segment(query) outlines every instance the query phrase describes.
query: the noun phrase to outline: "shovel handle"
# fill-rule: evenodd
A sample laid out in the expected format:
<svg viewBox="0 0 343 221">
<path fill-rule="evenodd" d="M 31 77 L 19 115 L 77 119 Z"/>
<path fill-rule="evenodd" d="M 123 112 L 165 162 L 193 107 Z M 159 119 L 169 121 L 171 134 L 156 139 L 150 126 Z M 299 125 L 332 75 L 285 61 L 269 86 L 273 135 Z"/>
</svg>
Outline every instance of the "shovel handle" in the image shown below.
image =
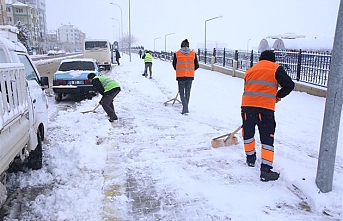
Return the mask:
<svg viewBox="0 0 343 221">
<path fill-rule="evenodd" d="M 239 126 L 236 130 L 231 133 L 228 134 L 228 136 L 224 141 L 224 142 L 228 140 L 229 139 L 233 138 L 236 133 L 242 128 L 242 124 L 241 126 Z"/>
<path fill-rule="evenodd" d="M 96 110 L 100 105 L 100 104 L 99 102 L 93 110 L 84 111 L 80 113 L 86 114 L 85 113 L 95 112 Z"/>
<path fill-rule="evenodd" d="M 100 105 L 100 103 L 98 103 L 94 109 L 93 108 L 92 112 L 96 112 L 95 111 Z"/>
<path fill-rule="evenodd" d="M 232 133 L 228 133 L 214 138 L 211 140 L 217 140 L 217 139 L 225 137 L 230 135 Z"/>
</svg>

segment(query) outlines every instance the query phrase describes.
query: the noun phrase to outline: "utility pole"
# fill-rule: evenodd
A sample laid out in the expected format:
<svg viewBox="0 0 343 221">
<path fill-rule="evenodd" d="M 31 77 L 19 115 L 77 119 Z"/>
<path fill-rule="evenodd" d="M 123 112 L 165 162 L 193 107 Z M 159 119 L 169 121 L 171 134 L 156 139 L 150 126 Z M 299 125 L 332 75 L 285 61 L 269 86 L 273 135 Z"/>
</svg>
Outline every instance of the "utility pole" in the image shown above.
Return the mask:
<svg viewBox="0 0 343 221">
<path fill-rule="evenodd" d="M 132 41 L 131 30 L 131 11 L 130 7 L 131 8 L 130 4 L 131 6 L 130 0 L 129 0 L 129 57 L 130 57 L 129 61 L 131 62 L 131 46 L 132 42 L 130 41 Z"/>
<path fill-rule="evenodd" d="M 316 182 L 317 187 L 319 188 L 321 192 L 326 193 L 332 191 L 332 187 L 334 170 L 337 147 L 340 118 L 342 112 L 343 96 L 343 20 L 343 0 L 341 0 L 339 8 L 336 27 L 332 56 L 332 61 L 328 78 L 328 84 L 326 100 L 320 147 L 317 171 Z"/>
</svg>

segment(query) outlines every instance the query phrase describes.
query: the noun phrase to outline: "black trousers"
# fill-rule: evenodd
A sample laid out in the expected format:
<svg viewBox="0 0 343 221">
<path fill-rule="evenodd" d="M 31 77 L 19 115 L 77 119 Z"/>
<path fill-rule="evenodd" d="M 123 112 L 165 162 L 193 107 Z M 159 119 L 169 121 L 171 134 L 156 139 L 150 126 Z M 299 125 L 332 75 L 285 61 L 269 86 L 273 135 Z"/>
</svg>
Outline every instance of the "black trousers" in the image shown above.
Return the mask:
<svg viewBox="0 0 343 221">
<path fill-rule="evenodd" d="M 274 135 L 276 127 L 275 117 L 274 116 L 274 112 L 260 108 L 254 108 L 252 109 L 242 109 L 241 115 L 243 123 L 242 126 L 243 137 L 244 141 L 244 145 L 245 151 L 247 155 L 252 155 L 256 153 L 255 146 L 255 137 L 254 139 L 255 131 L 255 127 L 257 126 L 260 135 L 260 139 L 262 147 L 261 148 L 261 156 L 262 160 L 261 164 L 261 170 L 265 170 L 267 171 L 272 168 L 273 160 L 274 162 Z"/>
<path fill-rule="evenodd" d="M 114 99 L 120 91 L 121 89 L 118 87 L 119 88 L 115 88 L 109 91 L 104 94 L 101 100 L 101 104 L 104 110 L 110 118 L 111 119 L 117 119 L 117 116 L 114 109 L 113 101 Z"/>
</svg>

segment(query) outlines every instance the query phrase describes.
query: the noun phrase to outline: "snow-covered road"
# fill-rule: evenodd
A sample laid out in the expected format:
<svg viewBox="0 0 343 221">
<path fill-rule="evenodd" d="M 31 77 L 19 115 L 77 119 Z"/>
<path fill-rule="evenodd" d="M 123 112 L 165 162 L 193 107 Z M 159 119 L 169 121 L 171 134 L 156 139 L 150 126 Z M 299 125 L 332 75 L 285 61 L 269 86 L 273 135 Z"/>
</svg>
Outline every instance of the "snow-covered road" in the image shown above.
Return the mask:
<svg viewBox="0 0 343 221">
<path fill-rule="evenodd" d="M 14 198 L 5 210 L 4 220 L 93 220 L 150 221 L 154 220 L 169 221 L 256 220 L 342 220 L 342 122 L 337 153 L 333 191 L 326 194 L 319 194 L 314 182 L 315 178 L 325 99 L 293 91 L 290 96 L 278 103 L 276 114 L 277 126 L 275 148 L 275 170 L 282 173 L 278 181 L 264 183 L 259 180 L 259 166 L 252 168 L 246 166 L 241 135 L 237 133 L 239 145 L 213 149 L 210 142 L 213 137 L 233 131 L 241 124 L 240 113 L 240 103 L 243 86 L 243 80 L 218 73 L 199 69 L 196 74 L 191 93 L 190 114 L 186 116 L 180 114 L 182 106 L 178 104 L 164 106 L 162 103 L 175 96 L 177 87 L 174 70 L 169 62 L 154 60 L 153 69 L 153 79 L 142 78 L 143 61 L 135 54 L 130 63 L 128 56 L 124 55 L 120 66 L 114 66 L 109 76 L 117 80 L 122 88 L 114 103 L 119 118 L 118 122 L 109 123 L 103 109 L 99 108 L 96 113 L 81 114 L 82 110 L 92 110 L 101 97 L 95 97 L 91 100 L 74 101 L 70 99 L 57 103 L 50 96 L 50 124 L 44 148 L 44 165 L 42 170 L 10 174 L 8 188 L 15 192 L 21 202 Z M 299 186 L 300 192 L 293 185 Z M 19 187 L 22 193 L 20 198 Z"/>
</svg>

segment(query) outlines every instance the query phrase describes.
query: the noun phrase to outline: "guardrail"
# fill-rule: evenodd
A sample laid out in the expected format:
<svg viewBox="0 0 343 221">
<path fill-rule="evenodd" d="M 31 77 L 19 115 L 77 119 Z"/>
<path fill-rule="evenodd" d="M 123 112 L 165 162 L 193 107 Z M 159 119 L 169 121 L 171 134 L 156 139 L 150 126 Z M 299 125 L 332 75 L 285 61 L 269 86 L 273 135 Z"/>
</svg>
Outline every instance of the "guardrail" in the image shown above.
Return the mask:
<svg viewBox="0 0 343 221">
<path fill-rule="evenodd" d="M 304 52 L 300 50 L 298 51 L 275 51 L 276 59 L 276 63 L 284 67 L 284 68 L 292 79 L 297 81 L 311 84 L 327 88 L 328 75 L 330 71 L 331 57 L 331 53 L 319 52 Z M 237 61 L 237 70 L 245 71 L 258 62 L 260 53 L 252 51 L 250 52 L 234 50 L 219 49 L 215 49 L 210 54 L 206 51 L 199 49 L 198 50 L 199 61 L 210 65 L 212 57 L 214 57 L 214 65 L 221 65 L 227 68 L 233 68 L 234 61 Z"/>
<path fill-rule="evenodd" d="M 319 52 L 309 52 L 300 50 L 298 51 L 288 51 L 275 51 L 276 57 L 276 63 L 284 67 L 284 68 L 292 79 L 298 81 L 326 88 L 328 77 L 330 71 L 331 57 L 331 53 Z M 235 61 L 238 63 L 236 69 L 244 72 L 258 62 L 259 60 L 260 53 L 252 51 L 251 52 L 235 50 L 224 49 L 214 49 L 210 52 L 199 48 L 197 53 L 199 62 L 209 66 L 212 65 L 212 59 L 214 59 L 213 64 L 224 67 L 225 68 L 232 69 Z M 155 52 L 157 51 L 151 53 L 155 58 L 159 58 L 165 60 L 172 60 L 174 52 Z"/>
</svg>

